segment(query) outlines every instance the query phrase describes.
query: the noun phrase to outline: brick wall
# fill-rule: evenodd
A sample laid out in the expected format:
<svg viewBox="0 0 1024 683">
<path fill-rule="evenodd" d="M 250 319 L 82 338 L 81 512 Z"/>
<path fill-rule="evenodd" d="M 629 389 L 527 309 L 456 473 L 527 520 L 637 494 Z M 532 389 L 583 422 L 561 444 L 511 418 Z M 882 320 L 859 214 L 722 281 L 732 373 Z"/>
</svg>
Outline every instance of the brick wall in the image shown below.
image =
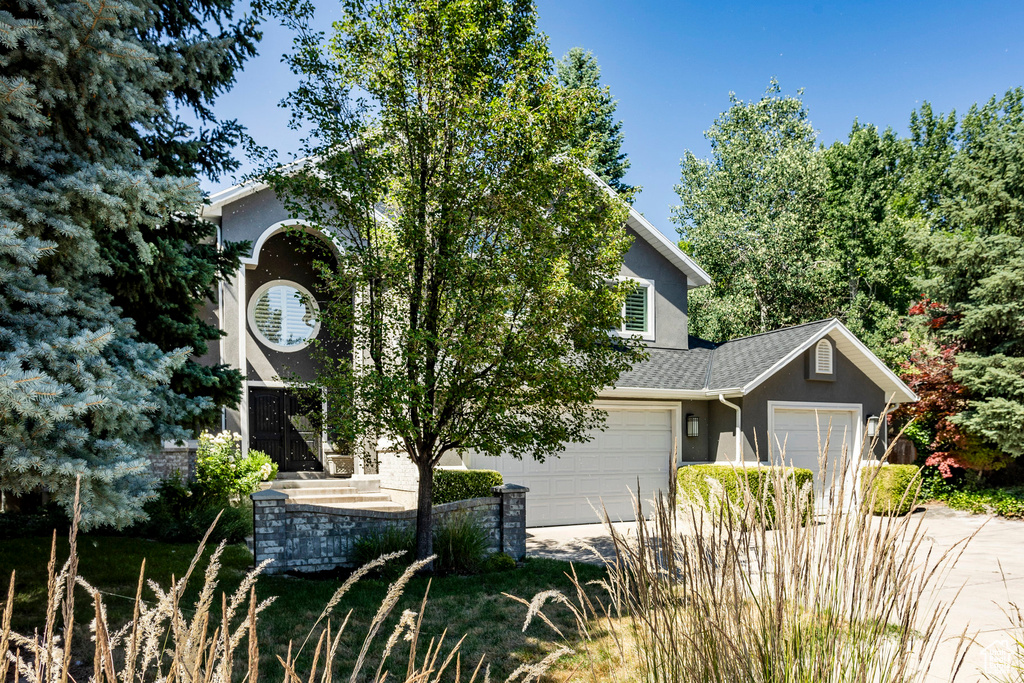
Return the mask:
<svg viewBox="0 0 1024 683">
<path fill-rule="evenodd" d="M 405 452 L 379 451 L 377 455 L 377 473 L 380 477 L 382 488 L 414 492 L 418 490 L 418 483 L 419 479 L 418 470 L 409 457 Z"/>
<path fill-rule="evenodd" d="M 416 510 L 386 512 L 337 508 L 303 504 L 290 504 L 288 496 L 284 491 L 268 489 L 252 494 L 254 513 L 254 553 L 257 562 L 272 560 L 267 572 L 278 573 L 289 571 L 312 572 L 353 565 L 353 545 L 360 538 L 389 526 L 415 528 Z M 494 496 L 461 501 L 435 506 L 433 512 L 435 526 L 454 514 L 468 514 L 483 528 L 489 539 L 488 553 L 503 551 L 517 559 L 525 556 L 525 487 L 505 485 L 492 489 Z"/>
</svg>

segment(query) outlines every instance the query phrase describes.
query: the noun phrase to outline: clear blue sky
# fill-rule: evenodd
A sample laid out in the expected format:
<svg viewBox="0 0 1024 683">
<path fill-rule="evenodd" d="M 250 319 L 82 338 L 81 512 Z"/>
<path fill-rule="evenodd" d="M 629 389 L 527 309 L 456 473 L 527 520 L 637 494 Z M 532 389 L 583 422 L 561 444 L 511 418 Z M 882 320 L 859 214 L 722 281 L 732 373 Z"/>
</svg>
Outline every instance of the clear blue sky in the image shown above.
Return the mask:
<svg viewBox="0 0 1024 683">
<path fill-rule="evenodd" d="M 538 0 L 541 28 L 548 36 L 556 59 L 577 44 L 594 52 L 602 68 L 602 79 L 618 102 L 618 116 L 624 121 L 625 149 L 633 163 L 626 180 L 644 188 L 635 205 L 668 236 L 677 236 L 669 219 L 682 154 L 687 148 L 702 156 L 709 150 L 702 133 L 727 106 L 730 91 L 745 99 L 758 99 L 774 75 L 788 94 L 802 88 L 812 122 L 826 144 L 846 137 L 854 118 L 905 133 L 911 110 L 928 100 L 940 111 L 959 110 L 1024 83 L 1024 1 L 979 2 L 946 0 L 832 3 L 816 2 L 676 2 L 666 0 Z M 297 148 L 297 134 L 287 129 L 287 113 L 276 105 L 296 82 L 279 58 L 290 45 L 290 36 L 277 26 L 267 25 L 260 56 L 247 64 L 233 91 L 218 102 L 220 116 L 239 118 L 259 143 L 279 149 L 284 159 Z M 336 1 L 318 0 L 325 28 L 337 17 Z M 227 180 L 206 188 L 213 191 L 232 184 Z"/>
</svg>

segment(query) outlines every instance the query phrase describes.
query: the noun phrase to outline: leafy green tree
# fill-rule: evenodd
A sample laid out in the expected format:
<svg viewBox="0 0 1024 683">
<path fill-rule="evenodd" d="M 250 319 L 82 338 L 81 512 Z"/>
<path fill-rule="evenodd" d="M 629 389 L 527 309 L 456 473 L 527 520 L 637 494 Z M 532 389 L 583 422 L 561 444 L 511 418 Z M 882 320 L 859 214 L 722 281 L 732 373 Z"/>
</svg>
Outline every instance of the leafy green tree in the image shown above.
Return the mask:
<svg viewBox="0 0 1024 683">
<path fill-rule="evenodd" d="M 331 300 L 321 313 L 328 330 L 352 330 L 356 363 L 325 354 L 317 383 L 331 405 L 329 430 L 354 443 L 384 444 L 405 452 L 418 469 L 417 556 L 431 555 L 432 471 L 446 451 L 470 451 L 541 459 L 557 455 L 566 442 L 583 442 L 605 417 L 592 406 L 597 392 L 643 356 L 638 339 L 613 341 L 607 331 L 620 325 L 625 285 L 612 285 L 630 243 L 624 229 L 626 207 L 582 169 L 591 150 L 573 147 L 579 121 L 600 106 L 591 93 L 558 87 L 545 39 L 537 33 L 535 8 L 526 0 L 390 0 L 383 2 L 345 1 L 326 53 L 324 36 L 309 28 L 313 7 L 288 1 L 274 8 L 298 33 L 291 65 L 304 79 L 288 101 L 296 123 L 310 131 L 304 151 L 309 161 L 269 172 L 265 177 L 294 212 L 344 241 L 338 269 L 323 268 Z"/>
<path fill-rule="evenodd" d="M 237 271 L 245 243 L 216 244 L 216 226 L 191 214 L 172 215 L 160 226 L 139 225 L 139 234 L 150 250 L 150 262 L 139 260 L 137 247 L 117 232 L 98 232 L 101 256 L 111 266 L 101 281 L 125 316 L 134 320 L 140 339 L 153 343 L 165 351 L 189 346 L 194 354 L 175 371 L 165 395 L 168 413 L 180 424 L 194 429 L 214 425 L 221 405 L 237 406 L 241 390 L 241 372 L 224 364 L 203 365 L 194 357 L 206 354 L 209 342 L 219 339 L 222 332 L 201 317 L 203 305 L 215 300 L 215 285 Z M 255 16 L 234 17 L 233 0 L 168 0 L 159 4 L 157 19 L 146 33 L 148 49 L 157 57 L 159 68 L 170 79 L 144 84 L 153 100 L 171 102 L 151 119 L 147 128 L 131 128 L 143 158 L 156 162 L 155 175 L 216 179 L 239 168 L 232 149 L 244 140 L 244 132 L 236 120 L 219 121 L 212 108 L 213 101 L 228 90 L 245 61 L 255 55 L 260 34 Z M 199 128 L 186 123 L 180 115 L 186 109 L 198 122 Z"/>
<path fill-rule="evenodd" d="M 800 97 L 783 96 L 777 82 L 773 80 L 762 99 L 747 103 L 731 95 L 731 107 L 717 119 L 705 135 L 711 144 L 711 159 L 700 159 L 688 150 L 681 163 L 682 175 L 676 190 L 681 202 L 673 211 L 683 246 L 711 276 L 714 285 L 694 291 L 689 305 L 693 333 L 717 341 L 823 317 L 829 309 L 824 267 L 818 257 L 827 167 L 815 148 L 816 135 Z"/>
<path fill-rule="evenodd" d="M 588 91 L 589 96 L 596 98 L 596 106 L 584 111 L 569 146 L 579 148 L 589 147 L 588 165 L 598 176 L 626 198 L 631 199 L 637 188 L 622 182 L 630 166 L 630 161 L 621 148 L 624 140 L 621 121 L 616 120 L 615 115 L 617 103 L 612 97 L 609 88 L 600 84 L 600 68 L 594 55 L 580 47 L 573 48 L 556 63 L 556 72 L 559 84 L 565 88 Z"/>
<path fill-rule="evenodd" d="M 880 133 L 876 127 L 855 122 L 847 142 L 837 142 L 822 151 L 827 171 L 822 220 L 822 241 L 818 246 L 825 269 L 822 281 L 832 285 L 828 300 L 823 302 L 825 315 L 840 317 L 873 351 L 893 366 L 904 359 L 905 347 L 891 343 L 900 335 L 902 317 L 918 292 L 911 283 L 917 263 L 906 234 L 908 223 L 900 218 L 896 205 L 903 200 L 904 169 L 908 146 L 889 129 Z"/>
<path fill-rule="evenodd" d="M 145 238 L 176 214 L 194 214 L 201 200 L 196 179 L 173 174 L 145 154 L 139 131 L 154 131 L 173 101 L 169 92 L 194 76 L 188 45 L 167 46 L 159 37 L 164 25 L 180 19 L 171 8 L 163 14 L 150 5 L 126 0 L 111 0 L 98 4 L 44 0 L 26 0 L 0 8 L 0 225 L 0 488 L 17 493 L 42 485 L 66 506 L 71 504 L 77 475 L 82 477 L 83 524 L 125 524 L 139 518 L 152 486 L 145 458 L 163 439 L 185 436 L 168 414 L 165 385 L 190 351 L 185 347 L 170 353 L 138 339 L 131 323 L 122 317 L 102 283 L 107 270 L 98 236 L 109 232 L 135 247 L 139 263 L 150 264 L 155 256 Z M 174 49 L 183 52 L 181 60 L 169 58 Z"/>
</svg>

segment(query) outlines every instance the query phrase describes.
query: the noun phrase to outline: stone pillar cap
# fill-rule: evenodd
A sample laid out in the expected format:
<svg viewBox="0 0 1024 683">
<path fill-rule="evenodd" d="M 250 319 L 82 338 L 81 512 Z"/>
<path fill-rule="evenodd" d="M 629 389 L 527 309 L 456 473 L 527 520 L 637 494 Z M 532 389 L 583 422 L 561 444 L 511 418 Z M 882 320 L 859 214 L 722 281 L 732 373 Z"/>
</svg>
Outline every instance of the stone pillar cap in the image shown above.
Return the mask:
<svg viewBox="0 0 1024 683">
<path fill-rule="evenodd" d="M 284 500 L 288 499 L 288 495 L 282 491 L 273 489 L 264 489 L 250 494 L 250 498 L 255 501 L 262 500 Z"/>
<path fill-rule="evenodd" d="M 507 483 L 499 486 L 492 487 L 491 491 L 498 494 L 505 493 L 525 493 L 529 492 L 530 488 L 520 485 Z"/>
</svg>

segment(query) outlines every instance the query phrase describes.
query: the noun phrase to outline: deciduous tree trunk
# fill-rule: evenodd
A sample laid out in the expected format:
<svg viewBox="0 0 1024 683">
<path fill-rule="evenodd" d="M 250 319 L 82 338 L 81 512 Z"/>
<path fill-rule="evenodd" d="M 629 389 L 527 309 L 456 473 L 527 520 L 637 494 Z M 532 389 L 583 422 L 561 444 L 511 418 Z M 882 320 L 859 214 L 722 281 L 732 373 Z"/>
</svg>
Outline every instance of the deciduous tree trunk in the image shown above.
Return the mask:
<svg viewBox="0 0 1024 683">
<path fill-rule="evenodd" d="M 419 480 L 417 510 L 416 539 L 416 559 L 423 559 L 433 554 L 432 543 L 432 508 L 433 468 L 429 461 L 425 462 L 417 462 L 419 474 Z M 432 563 L 425 568 L 432 569 Z"/>
</svg>

